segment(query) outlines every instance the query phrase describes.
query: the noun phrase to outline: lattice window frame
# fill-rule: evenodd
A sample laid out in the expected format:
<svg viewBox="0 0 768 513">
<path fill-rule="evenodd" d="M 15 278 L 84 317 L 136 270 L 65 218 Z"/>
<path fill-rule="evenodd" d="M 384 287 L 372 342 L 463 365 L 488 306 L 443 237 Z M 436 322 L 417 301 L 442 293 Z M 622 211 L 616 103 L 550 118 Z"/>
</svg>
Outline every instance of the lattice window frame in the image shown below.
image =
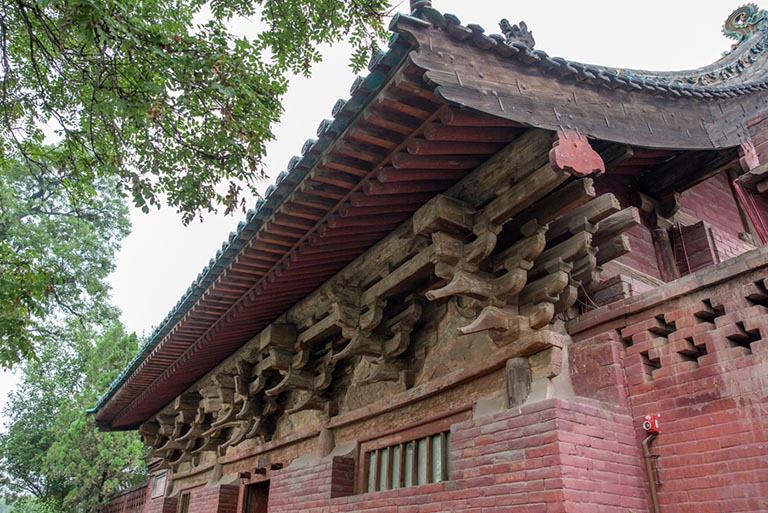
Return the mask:
<svg viewBox="0 0 768 513">
<path fill-rule="evenodd" d="M 450 458 L 451 425 L 471 418 L 471 410 L 464 410 L 410 424 L 375 437 L 360 441 L 358 452 L 358 465 L 356 489 L 357 493 L 370 493 L 422 485 L 450 480 L 451 456 Z"/>
</svg>

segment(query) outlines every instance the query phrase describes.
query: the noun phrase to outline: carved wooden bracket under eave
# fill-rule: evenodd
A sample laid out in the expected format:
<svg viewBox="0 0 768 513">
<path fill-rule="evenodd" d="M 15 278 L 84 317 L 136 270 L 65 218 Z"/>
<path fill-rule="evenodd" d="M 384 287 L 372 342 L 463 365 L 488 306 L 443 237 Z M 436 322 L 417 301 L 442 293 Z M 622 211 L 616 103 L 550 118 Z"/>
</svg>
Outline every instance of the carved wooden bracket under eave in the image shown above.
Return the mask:
<svg viewBox="0 0 768 513">
<path fill-rule="evenodd" d="M 602 175 L 605 171 L 605 165 L 601 157 L 591 146 L 586 136 L 571 130 L 558 130 L 551 150 L 549 154 L 550 162 L 555 169 L 580 177 L 592 175 Z"/>
</svg>

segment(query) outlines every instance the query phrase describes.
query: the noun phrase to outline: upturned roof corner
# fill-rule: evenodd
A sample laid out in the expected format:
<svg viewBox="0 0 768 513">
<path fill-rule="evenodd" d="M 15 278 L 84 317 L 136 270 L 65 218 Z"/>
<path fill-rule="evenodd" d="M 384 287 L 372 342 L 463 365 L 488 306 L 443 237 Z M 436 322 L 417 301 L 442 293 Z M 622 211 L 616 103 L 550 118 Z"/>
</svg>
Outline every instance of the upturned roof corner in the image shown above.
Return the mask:
<svg viewBox="0 0 768 513">
<path fill-rule="evenodd" d="M 285 312 L 409 218 L 421 205 L 448 189 L 531 127 L 557 134 L 574 134 L 574 141 L 600 140 L 604 143 L 667 150 L 670 158 L 684 151 L 727 152 L 748 140 L 748 122 L 768 112 L 768 38 L 766 12 L 749 3 L 729 15 L 722 32 L 738 42 L 732 51 L 713 64 L 693 70 L 662 72 L 613 68 L 570 61 L 534 48 L 535 41 L 525 22 L 499 24 L 503 34 L 487 34 L 480 25 L 463 25 L 457 16 L 442 13 L 424 1 L 411 2 L 412 13 L 395 15 L 390 27 L 393 32 L 387 51 L 373 56 L 366 76 L 355 79 L 348 98 L 336 102 L 331 119 L 321 120 L 316 137 L 307 142 L 229 237 L 91 411 L 99 425 L 109 429 L 131 429 L 145 421 Z M 329 247 L 342 248 L 331 256 L 325 253 Z M 580 152 L 579 157 L 595 157 L 589 152 Z"/>
</svg>

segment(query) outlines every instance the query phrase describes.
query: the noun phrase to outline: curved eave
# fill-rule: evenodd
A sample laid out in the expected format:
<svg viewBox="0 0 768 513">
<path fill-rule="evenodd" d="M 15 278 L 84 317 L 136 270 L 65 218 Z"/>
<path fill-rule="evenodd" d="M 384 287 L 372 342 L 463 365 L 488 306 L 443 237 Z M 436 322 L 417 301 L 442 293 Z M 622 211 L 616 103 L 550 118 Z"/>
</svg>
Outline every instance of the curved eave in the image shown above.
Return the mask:
<svg viewBox="0 0 768 513">
<path fill-rule="evenodd" d="M 380 90 L 393 70 L 401 65 L 410 47 L 404 40 L 392 37 L 389 52 L 374 57 L 369 64 L 369 74 L 365 77 L 360 77 L 353 83 L 348 100 L 338 100 L 332 110 L 333 119 L 322 120 L 317 129 L 317 139 L 308 140 L 304 145 L 301 156 L 294 156 L 288 164 L 287 169 L 279 174 L 274 184 L 268 187 L 263 198 L 258 200 L 255 208 L 248 211 L 245 221 L 241 221 L 204 269 L 198 275 L 188 288 L 184 295 L 147 339 L 145 345 L 88 412 L 96 415 L 96 421 L 108 428 L 115 414 L 124 405 L 120 398 L 126 395 L 125 387 L 141 373 L 147 371 L 147 362 L 161 353 L 174 338 L 178 339 L 183 324 L 187 321 L 198 322 L 207 329 L 214 325 L 212 321 L 204 322 L 196 312 L 203 312 L 207 307 L 222 313 L 211 316 L 217 319 L 235 303 L 225 289 L 232 286 L 225 282 L 227 273 L 247 272 L 253 268 L 242 260 L 242 251 L 257 240 L 256 235 L 267 227 L 267 223 L 280 208 L 288 196 L 295 192 L 296 187 L 317 164 L 325 151 L 346 129 L 365 104 Z M 212 306 L 218 303 L 226 306 L 219 308 Z M 181 347 L 191 344 L 179 343 Z M 236 261 L 240 255 L 241 262 Z"/>
<path fill-rule="evenodd" d="M 252 219 L 254 223 L 243 227 L 242 236 L 235 234 L 210 267 L 217 275 L 199 280 L 189 305 L 182 304 L 153 336 L 148 345 L 94 409 L 97 422 L 106 429 L 131 429 L 151 416 L 296 303 L 409 218 L 426 201 L 454 184 L 525 130 L 515 123 L 476 114 L 459 115 L 438 99 L 422 79 L 424 73 L 407 58 L 408 47 L 400 38 L 386 55 L 375 58 L 368 78 L 354 82 L 352 97 L 334 108 L 335 121 L 321 123 L 318 140 L 305 143 L 302 158 L 293 160 L 289 172 Z M 477 132 L 485 134 L 482 141 L 472 140 Z"/>
<path fill-rule="evenodd" d="M 145 421 L 300 300 L 410 217 L 420 205 L 452 185 L 531 126 L 551 130 L 573 130 L 601 140 L 675 151 L 732 148 L 748 138 L 744 125 L 767 109 L 766 84 L 759 79 L 768 65 L 765 38 L 757 36 L 717 63 L 698 70 L 675 73 L 628 72 L 567 61 L 517 43 L 508 44 L 502 35 L 485 36 L 481 28 L 461 25 L 456 18 L 425 10 L 423 18 L 397 15 L 391 28 L 400 35 L 392 40 L 389 51 L 372 59 L 369 75 L 354 82 L 349 100 L 336 102 L 332 120 L 321 121 L 317 139 L 305 142 L 301 157 L 294 157 L 255 211 L 250 211 L 143 348 L 91 411 L 105 429 L 130 429 Z M 749 58 L 749 74 L 739 73 L 717 85 L 684 84 L 681 77 L 716 73 L 730 69 Z"/>
<path fill-rule="evenodd" d="M 426 78 L 436 89 L 436 94 L 447 102 L 535 127 L 551 130 L 574 130 L 596 139 L 651 148 L 702 150 L 731 148 L 748 139 L 746 123 L 768 111 L 768 41 L 764 34 L 757 34 L 715 63 L 698 69 L 673 72 L 626 70 L 584 64 L 548 55 L 517 42 L 507 43 L 502 35 L 485 35 L 481 27 L 460 25 L 455 17 L 430 13 L 430 23 L 404 15 L 394 20 L 393 28 L 410 39 L 416 48 L 412 58 L 415 63 L 427 71 Z"/>
</svg>

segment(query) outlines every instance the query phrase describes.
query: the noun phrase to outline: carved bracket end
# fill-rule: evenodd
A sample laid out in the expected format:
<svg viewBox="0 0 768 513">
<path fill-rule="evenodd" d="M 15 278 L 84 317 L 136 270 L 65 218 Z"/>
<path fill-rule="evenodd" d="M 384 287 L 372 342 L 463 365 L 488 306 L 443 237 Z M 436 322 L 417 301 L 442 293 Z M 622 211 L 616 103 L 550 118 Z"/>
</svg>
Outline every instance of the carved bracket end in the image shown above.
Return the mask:
<svg viewBox="0 0 768 513">
<path fill-rule="evenodd" d="M 586 136 L 575 131 L 567 130 L 559 130 L 549 154 L 550 163 L 552 167 L 562 172 L 581 177 L 589 175 L 599 175 L 605 173 L 605 165 L 601 157 L 590 145 Z"/>
</svg>

